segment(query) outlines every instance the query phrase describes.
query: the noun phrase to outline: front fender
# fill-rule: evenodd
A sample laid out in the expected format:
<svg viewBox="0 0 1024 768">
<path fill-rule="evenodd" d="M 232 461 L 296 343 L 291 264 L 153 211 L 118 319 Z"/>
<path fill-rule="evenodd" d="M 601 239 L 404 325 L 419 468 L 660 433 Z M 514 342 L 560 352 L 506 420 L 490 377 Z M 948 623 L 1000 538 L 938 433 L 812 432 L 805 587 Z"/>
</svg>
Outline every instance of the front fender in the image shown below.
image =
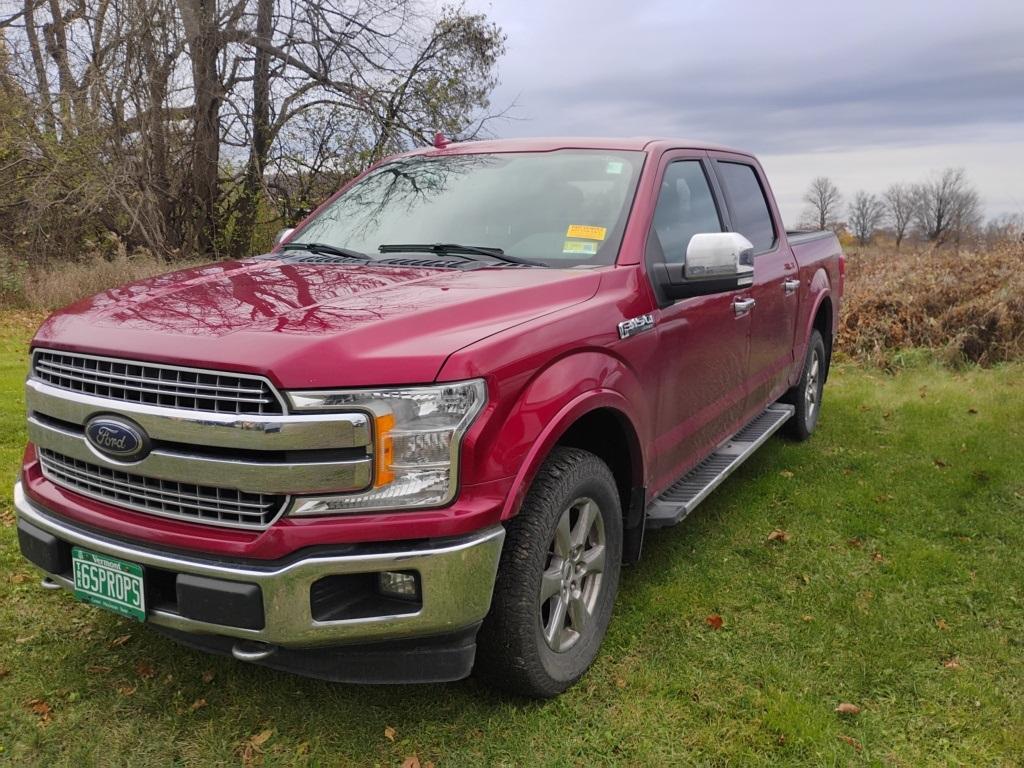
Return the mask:
<svg viewBox="0 0 1024 768">
<path fill-rule="evenodd" d="M 652 401 L 645 394 L 638 377 L 616 356 L 603 352 L 591 351 L 572 354 L 561 358 L 540 371 L 529 380 L 501 418 L 493 418 L 489 430 L 494 438 L 475 441 L 478 455 L 484 450 L 487 455 L 478 457 L 487 463 L 490 476 L 514 477 L 500 517 L 504 520 L 516 514 L 541 464 L 569 427 L 584 415 L 597 409 L 610 409 L 618 415 L 629 442 L 634 478 L 643 478 L 648 463 L 643 448 L 651 443 L 646 437 L 650 417 L 639 411 L 637 405 Z"/>
</svg>

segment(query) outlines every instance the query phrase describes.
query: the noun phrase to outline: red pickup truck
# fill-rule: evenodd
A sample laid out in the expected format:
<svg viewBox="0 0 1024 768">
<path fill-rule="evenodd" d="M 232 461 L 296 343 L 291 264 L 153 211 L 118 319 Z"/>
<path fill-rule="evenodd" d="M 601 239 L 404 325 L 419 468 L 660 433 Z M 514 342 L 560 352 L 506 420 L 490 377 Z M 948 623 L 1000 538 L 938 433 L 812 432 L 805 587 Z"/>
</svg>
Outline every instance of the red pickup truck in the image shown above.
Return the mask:
<svg viewBox="0 0 1024 768">
<path fill-rule="evenodd" d="M 29 441 L 15 495 L 21 552 L 45 573 L 43 584 L 141 621 L 185 644 L 257 664 L 338 681 L 391 682 L 455 680 L 475 671 L 496 684 L 528 696 L 551 697 L 576 682 L 593 662 L 611 618 L 622 566 L 640 558 L 645 530 L 678 523 L 779 427 L 805 440 L 818 421 L 842 293 L 844 258 L 833 234 L 785 232 L 763 171 L 750 153 L 685 141 L 633 139 L 473 141 L 388 158 L 345 187 L 262 257 L 189 269 L 103 292 L 52 315 L 35 334 L 26 389 Z"/>
</svg>

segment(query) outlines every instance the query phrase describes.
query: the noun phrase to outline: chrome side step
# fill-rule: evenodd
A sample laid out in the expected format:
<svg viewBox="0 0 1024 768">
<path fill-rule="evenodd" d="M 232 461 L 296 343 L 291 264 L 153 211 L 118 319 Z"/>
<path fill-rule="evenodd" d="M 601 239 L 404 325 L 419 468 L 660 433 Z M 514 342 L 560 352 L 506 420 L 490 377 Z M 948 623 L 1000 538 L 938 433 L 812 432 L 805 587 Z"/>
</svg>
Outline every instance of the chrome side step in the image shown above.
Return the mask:
<svg viewBox="0 0 1024 768">
<path fill-rule="evenodd" d="M 647 528 L 659 528 L 674 525 L 680 522 L 794 414 L 794 405 L 775 403 L 762 412 L 706 458 L 666 490 L 647 507 Z"/>
</svg>

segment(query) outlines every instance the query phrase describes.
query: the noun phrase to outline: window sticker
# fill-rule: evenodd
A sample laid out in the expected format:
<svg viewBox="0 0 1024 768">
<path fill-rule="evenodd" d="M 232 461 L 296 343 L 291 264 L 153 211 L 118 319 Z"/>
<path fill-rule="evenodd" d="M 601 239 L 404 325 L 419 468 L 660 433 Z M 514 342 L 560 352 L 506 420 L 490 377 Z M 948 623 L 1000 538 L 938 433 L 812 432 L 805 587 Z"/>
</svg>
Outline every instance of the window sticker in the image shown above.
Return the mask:
<svg viewBox="0 0 1024 768">
<path fill-rule="evenodd" d="M 569 226 L 566 233 L 566 237 L 593 240 L 603 240 L 606 238 L 607 228 L 598 226 L 590 226 L 573 224 Z"/>
<path fill-rule="evenodd" d="M 596 242 L 565 241 L 563 245 L 563 254 L 588 255 L 596 255 L 598 246 Z"/>
<path fill-rule="evenodd" d="M 622 161 L 608 161 L 606 168 L 606 174 L 611 175 L 619 175 L 623 172 L 624 164 Z"/>
</svg>

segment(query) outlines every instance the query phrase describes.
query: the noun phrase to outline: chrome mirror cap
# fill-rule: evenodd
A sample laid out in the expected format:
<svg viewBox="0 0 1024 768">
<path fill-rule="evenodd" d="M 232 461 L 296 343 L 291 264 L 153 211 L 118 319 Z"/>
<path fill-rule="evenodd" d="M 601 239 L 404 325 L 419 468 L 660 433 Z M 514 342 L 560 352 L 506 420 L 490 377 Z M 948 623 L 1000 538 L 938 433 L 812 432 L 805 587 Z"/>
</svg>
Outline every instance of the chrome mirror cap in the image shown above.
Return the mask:
<svg viewBox="0 0 1024 768">
<path fill-rule="evenodd" d="M 688 245 L 685 262 L 685 277 L 689 280 L 699 280 L 729 277 L 743 277 L 753 273 L 753 244 L 744 236 L 735 232 L 722 232 L 718 233 L 701 233 L 693 235 Z"/>
</svg>

